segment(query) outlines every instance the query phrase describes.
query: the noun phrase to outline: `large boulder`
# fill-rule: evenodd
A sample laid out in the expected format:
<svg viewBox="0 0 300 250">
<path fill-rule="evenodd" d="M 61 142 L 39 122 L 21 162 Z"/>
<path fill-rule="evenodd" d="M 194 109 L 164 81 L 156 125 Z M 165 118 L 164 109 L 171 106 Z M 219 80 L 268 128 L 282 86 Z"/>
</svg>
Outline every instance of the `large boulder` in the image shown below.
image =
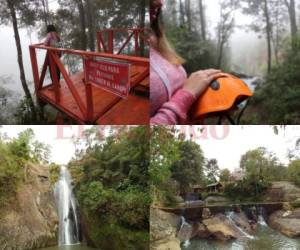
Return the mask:
<svg viewBox="0 0 300 250">
<path fill-rule="evenodd" d="M 238 213 L 232 213 L 232 215 L 231 217 L 235 224 L 244 231 L 249 234 L 252 234 L 253 232 L 253 226 L 252 228 L 247 217 L 244 213 L 245 212 L 240 212 Z"/>
<path fill-rule="evenodd" d="M 270 201 L 289 201 L 293 202 L 296 201 L 300 201 L 300 188 L 296 186 L 292 183 L 287 181 L 279 181 L 277 182 L 273 182 L 271 187 L 269 188 L 265 197 L 265 200 Z"/>
<path fill-rule="evenodd" d="M 240 238 L 241 234 L 235 225 L 223 214 L 218 214 L 213 217 L 208 219 L 203 220 L 203 225 L 205 225 L 210 235 L 219 240 L 225 241 L 227 240 Z"/>
<path fill-rule="evenodd" d="M 193 228 L 192 235 L 191 233 L 191 238 L 198 238 L 202 239 L 204 238 L 208 238 L 211 234 L 207 229 L 205 225 L 199 222 L 195 223 L 194 222 Z"/>
<path fill-rule="evenodd" d="M 176 236 L 177 232 L 180 228 L 182 220 L 181 217 L 174 214 L 165 212 L 159 209 L 150 208 L 150 249 L 157 250 L 175 250 L 180 249 L 180 240 Z"/>
<path fill-rule="evenodd" d="M 20 250 L 27 249 L 34 249 L 57 245 L 57 239 L 58 219 L 53 191 L 49 178 L 49 174 L 48 169 L 42 166 L 30 166 L 27 170 L 27 175 L 25 183 L 16 190 L 16 196 L 13 202 L 12 202 L 0 207 L 0 241 L 1 249 L 16 249 Z"/>
<path fill-rule="evenodd" d="M 297 208 L 296 210 L 290 211 L 279 210 L 271 214 L 268 220 L 268 222 L 269 226 L 285 235 L 289 237 L 299 237 L 300 235 L 300 208 Z"/>
<path fill-rule="evenodd" d="M 178 231 L 176 236 L 177 236 L 178 239 L 182 242 L 186 241 L 191 239 L 192 231 L 193 233 L 193 228 L 190 224 L 186 222 L 184 218 L 182 216 L 182 220 L 181 225 Z"/>
</svg>

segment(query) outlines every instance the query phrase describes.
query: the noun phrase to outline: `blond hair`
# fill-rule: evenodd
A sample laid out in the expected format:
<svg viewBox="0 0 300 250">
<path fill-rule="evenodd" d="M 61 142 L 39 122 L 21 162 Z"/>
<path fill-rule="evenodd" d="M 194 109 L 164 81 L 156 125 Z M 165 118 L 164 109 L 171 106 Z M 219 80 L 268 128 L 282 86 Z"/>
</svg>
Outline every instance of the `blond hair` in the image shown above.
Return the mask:
<svg viewBox="0 0 300 250">
<path fill-rule="evenodd" d="M 179 66 L 185 63 L 185 60 L 179 55 L 178 54 L 168 40 L 165 33 L 163 32 L 162 31 L 162 36 L 157 38 L 157 49 L 160 54 L 167 60 L 171 63 L 177 66 Z"/>
</svg>

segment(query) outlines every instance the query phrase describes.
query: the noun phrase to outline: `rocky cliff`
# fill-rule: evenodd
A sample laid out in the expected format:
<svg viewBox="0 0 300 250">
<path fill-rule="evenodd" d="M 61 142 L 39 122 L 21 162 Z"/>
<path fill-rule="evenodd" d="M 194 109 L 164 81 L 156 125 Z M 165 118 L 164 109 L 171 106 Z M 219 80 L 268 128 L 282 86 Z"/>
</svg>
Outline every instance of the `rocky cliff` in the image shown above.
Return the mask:
<svg viewBox="0 0 300 250">
<path fill-rule="evenodd" d="M 28 167 L 25 182 L 20 184 L 18 188 L 16 188 L 15 197 L 6 205 L 0 205 L 0 243 L 1 249 L 16 249 L 20 250 L 27 249 L 35 249 L 43 247 L 53 246 L 57 244 L 57 236 L 58 220 L 53 192 L 53 188 L 50 183 L 48 169 L 42 166 L 33 165 Z"/>
</svg>

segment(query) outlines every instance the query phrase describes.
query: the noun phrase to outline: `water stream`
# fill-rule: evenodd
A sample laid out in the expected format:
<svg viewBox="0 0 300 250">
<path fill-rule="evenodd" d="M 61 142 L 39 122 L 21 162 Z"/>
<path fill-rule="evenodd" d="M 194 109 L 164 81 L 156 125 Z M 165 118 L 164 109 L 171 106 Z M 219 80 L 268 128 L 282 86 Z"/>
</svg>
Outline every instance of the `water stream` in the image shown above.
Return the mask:
<svg viewBox="0 0 300 250">
<path fill-rule="evenodd" d="M 251 239 L 255 238 L 254 237 L 250 235 L 241 228 L 242 227 L 237 226 L 233 219 L 234 212 L 232 211 L 230 212 L 225 216 L 229 219 L 229 220 L 232 225 L 245 237 Z"/>
<path fill-rule="evenodd" d="M 300 250 L 300 239 L 295 239 L 289 238 L 274 230 L 269 227 L 264 219 L 264 215 L 259 213 L 258 218 L 258 227 L 256 231 L 254 236 L 248 237 L 242 237 L 237 240 L 233 240 L 225 242 L 207 239 L 194 239 L 190 240 L 188 245 L 186 244 L 182 244 L 182 249 L 185 250 Z M 226 217 L 230 218 L 230 212 Z M 237 226 L 236 227 L 243 231 L 242 229 Z"/>
<path fill-rule="evenodd" d="M 76 200 L 72 191 L 72 186 L 71 182 L 72 182 L 70 174 L 68 170 L 65 166 L 62 166 L 60 170 L 60 176 L 59 180 L 56 184 L 55 189 L 55 195 L 58 209 L 59 221 L 59 231 L 58 246 L 79 244 L 79 228 L 77 208 Z"/>
</svg>

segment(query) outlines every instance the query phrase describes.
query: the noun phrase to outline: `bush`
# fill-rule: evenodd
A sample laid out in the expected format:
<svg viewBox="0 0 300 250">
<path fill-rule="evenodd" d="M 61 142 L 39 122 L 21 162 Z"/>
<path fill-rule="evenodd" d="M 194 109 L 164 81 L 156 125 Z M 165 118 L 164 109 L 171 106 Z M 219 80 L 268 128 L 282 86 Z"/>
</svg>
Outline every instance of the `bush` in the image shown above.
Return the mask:
<svg viewBox="0 0 300 250">
<path fill-rule="evenodd" d="M 299 86 L 300 78 L 300 50 L 299 48 L 295 51 L 288 50 L 284 56 L 283 62 L 273 68 L 270 74 L 266 77 L 265 82 L 257 88 L 254 96 L 251 101 L 248 109 L 244 116 L 244 123 L 271 124 L 300 124 L 300 84 Z"/>
<path fill-rule="evenodd" d="M 224 191 L 224 195 L 233 200 L 259 200 L 265 192 L 270 185 L 270 183 L 265 181 L 259 180 L 261 181 L 255 182 L 246 179 L 242 180 L 244 181 L 238 181 L 234 183 L 231 183 L 226 186 Z"/>
</svg>

